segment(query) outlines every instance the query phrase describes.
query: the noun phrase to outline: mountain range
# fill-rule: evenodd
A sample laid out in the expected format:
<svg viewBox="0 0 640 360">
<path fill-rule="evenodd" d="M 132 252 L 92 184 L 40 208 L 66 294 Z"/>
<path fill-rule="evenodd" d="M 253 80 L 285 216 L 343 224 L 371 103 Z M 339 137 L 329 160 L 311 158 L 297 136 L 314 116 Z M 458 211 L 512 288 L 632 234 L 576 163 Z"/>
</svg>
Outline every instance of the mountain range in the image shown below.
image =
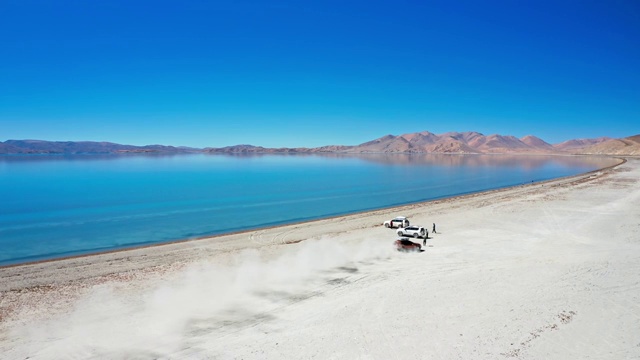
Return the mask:
<svg viewBox="0 0 640 360">
<path fill-rule="evenodd" d="M 640 135 L 617 139 L 605 137 L 589 139 L 575 139 L 556 144 L 550 144 L 535 136 L 529 135 L 519 138 L 513 136 L 497 134 L 486 136 L 478 132 L 450 132 L 438 135 L 426 131 L 401 135 L 388 135 L 355 146 L 333 145 L 311 148 L 268 148 L 250 145 L 239 145 L 217 148 L 208 147 L 203 149 L 160 145 L 135 146 L 104 142 L 81 141 L 77 142 L 68 141 L 20 140 L 8 140 L 0 143 L 0 154 L 84 154 L 129 153 L 168 154 L 185 153 L 235 154 L 262 153 L 437 153 L 460 154 L 597 154 L 620 155 L 640 155 Z"/>
<path fill-rule="evenodd" d="M 124 145 L 108 142 L 78 141 L 80 142 L 66 141 L 23 140 L 8 140 L 4 142 L 0 142 L 0 154 L 94 154 L 117 153 L 177 153 L 200 152 L 203 150 L 190 148 L 159 145 L 136 146 L 132 145 Z"/>
</svg>

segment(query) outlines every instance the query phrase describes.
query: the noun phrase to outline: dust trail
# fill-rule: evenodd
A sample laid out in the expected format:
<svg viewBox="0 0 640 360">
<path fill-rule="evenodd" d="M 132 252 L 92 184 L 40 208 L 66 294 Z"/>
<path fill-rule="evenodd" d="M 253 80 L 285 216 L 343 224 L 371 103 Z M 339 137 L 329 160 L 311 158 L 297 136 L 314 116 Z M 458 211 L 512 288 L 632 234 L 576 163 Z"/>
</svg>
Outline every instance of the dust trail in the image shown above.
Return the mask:
<svg viewBox="0 0 640 360">
<path fill-rule="evenodd" d="M 340 243 L 333 239 L 322 239 L 315 241 L 306 241 L 287 249 L 283 255 L 271 261 L 264 261 L 257 250 L 244 251 L 234 258 L 234 265 L 225 267 L 210 263 L 199 263 L 167 279 L 150 290 L 142 293 L 107 285 L 96 286 L 89 295 L 78 301 L 70 313 L 36 324 L 27 324 L 9 331 L 9 336 L 16 347 L 10 352 L 17 357 L 44 358 L 66 358 L 117 357 L 154 358 L 180 350 L 187 342 L 191 344 L 200 336 L 205 336 L 215 329 L 220 329 L 231 314 L 242 314 L 250 319 L 260 312 L 266 312 L 286 304 L 287 297 L 306 292 L 321 280 L 324 272 L 346 266 L 357 267 L 359 263 L 387 258 L 391 252 L 388 242 L 368 240 L 350 244 Z M 201 331 L 194 335 L 193 324 L 200 324 Z M 269 297 L 264 294 L 278 294 Z"/>
</svg>

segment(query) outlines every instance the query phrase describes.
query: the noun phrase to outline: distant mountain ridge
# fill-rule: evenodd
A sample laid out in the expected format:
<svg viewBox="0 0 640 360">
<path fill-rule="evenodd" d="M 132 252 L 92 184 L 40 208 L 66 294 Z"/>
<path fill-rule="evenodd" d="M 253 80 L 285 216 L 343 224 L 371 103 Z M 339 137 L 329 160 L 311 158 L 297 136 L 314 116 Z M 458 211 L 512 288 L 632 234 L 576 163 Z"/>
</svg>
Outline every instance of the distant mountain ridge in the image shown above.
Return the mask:
<svg viewBox="0 0 640 360">
<path fill-rule="evenodd" d="M 513 136 L 495 134 L 486 136 L 477 132 L 450 132 L 438 135 L 425 131 L 424 132 L 404 134 L 398 136 L 388 135 L 347 149 L 343 152 L 362 153 L 374 152 L 391 153 L 395 152 L 406 153 L 439 153 L 462 154 L 577 154 L 640 155 L 640 135 L 617 139 L 602 137 L 591 139 L 574 139 L 553 145 L 533 135 L 529 135 L 519 138 Z"/>
<path fill-rule="evenodd" d="M 422 153 L 455 153 L 459 154 L 506 153 L 539 153 L 543 154 L 564 153 L 568 150 L 578 150 L 610 140 L 609 138 L 587 139 L 573 140 L 556 145 L 552 145 L 533 135 L 528 135 L 522 138 L 517 138 L 513 136 L 495 134 L 487 136 L 477 132 L 450 132 L 439 135 L 424 131 L 426 132 L 405 134 L 397 136 L 387 135 L 378 139 L 350 148 L 349 152 L 399 152 Z"/>
<path fill-rule="evenodd" d="M 580 153 L 585 154 L 596 154 L 619 155 L 631 155 L 635 156 L 640 155 L 640 135 L 638 135 L 620 139 L 611 139 L 580 149 Z"/>
<path fill-rule="evenodd" d="M 66 141 L 23 140 L 8 140 L 4 142 L 0 142 L 0 153 L 7 154 L 95 154 L 118 153 L 179 153 L 198 152 L 201 150 L 182 147 L 159 145 L 136 146 L 130 145 L 124 145 L 108 142 L 78 141 L 80 142 Z"/>
<path fill-rule="evenodd" d="M 555 145 L 556 148 L 560 150 L 567 150 L 587 148 L 594 145 L 611 140 L 611 138 L 603 137 L 592 139 L 579 139 L 569 140 Z"/>
<path fill-rule="evenodd" d="M 575 139 L 552 145 L 533 135 L 529 135 L 519 138 L 509 135 L 492 134 L 487 136 L 478 132 L 450 132 L 438 135 L 427 131 L 397 135 L 387 135 L 355 146 L 331 145 L 313 148 L 268 148 L 245 144 L 216 148 L 210 147 L 202 149 L 157 145 L 136 146 L 104 142 L 79 141 L 8 140 L 0 143 L 0 154 L 97 154 L 120 153 L 146 153 L 165 154 L 188 153 L 230 154 L 277 153 L 430 153 L 461 154 L 599 154 L 624 155 L 640 155 L 640 135 L 619 139 L 604 137 L 592 139 Z"/>
</svg>

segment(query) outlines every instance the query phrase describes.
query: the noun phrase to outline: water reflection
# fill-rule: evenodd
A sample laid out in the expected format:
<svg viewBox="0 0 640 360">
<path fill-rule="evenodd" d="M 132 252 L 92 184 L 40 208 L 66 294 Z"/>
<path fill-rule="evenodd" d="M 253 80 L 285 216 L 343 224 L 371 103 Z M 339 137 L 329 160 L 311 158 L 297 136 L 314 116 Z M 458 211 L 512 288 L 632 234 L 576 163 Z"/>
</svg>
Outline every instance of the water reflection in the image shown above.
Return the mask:
<svg viewBox="0 0 640 360">
<path fill-rule="evenodd" d="M 621 160 L 612 157 L 602 156 L 556 155 L 526 155 L 504 154 L 359 154 L 337 153 L 303 153 L 287 154 L 249 153 L 238 153 L 236 154 L 207 154 L 207 156 L 241 159 L 272 157 L 321 158 L 341 160 L 358 160 L 388 165 L 400 165 L 462 167 L 512 167 L 516 166 L 525 169 L 536 169 L 552 165 L 567 167 L 583 167 L 602 168 L 618 164 Z"/>
<path fill-rule="evenodd" d="M 417 165 L 422 166 L 427 165 L 457 167 L 511 167 L 516 166 L 527 169 L 534 169 L 539 168 L 553 164 L 569 167 L 581 167 L 585 166 L 604 167 L 611 166 L 620 162 L 618 159 L 607 157 L 581 156 L 547 155 L 504 155 L 482 154 L 466 154 L 462 155 L 452 154 L 394 154 L 392 155 L 379 156 L 373 155 L 369 156 L 365 155 L 358 157 L 364 160 L 385 164 Z"/>
<path fill-rule="evenodd" d="M 18 154 L 0 155 L 0 163 L 40 162 L 71 161 L 113 161 L 126 159 L 141 158 L 155 159 L 162 158 L 172 158 L 192 156 L 194 154 L 180 153 L 149 154 L 141 153 L 127 153 L 125 154 Z"/>
<path fill-rule="evenodd" d="M 42 162 L 115 161 L 130 159 L 193 159 L 194 157 L 235 159 L 280 158 L 352 160 L 356 160 L 387 165 L 391 165 L 457 167 L 520 167 L 526 169 L 536 169 L 551 165 L 567 167 L 585 167 L 600 168 L 616 165 L 622 160 L 606 156 L 551 155 L 478 154 L 359 154 L 337 153 L 247 153 L 225 154 L 188 154 L 184 153 L 168 154 L 154 154 L 132 153 L 130 154 L 82 154 L 60 155 L 42 154 L 0 155 L 0 163 Z"/>
</svg>

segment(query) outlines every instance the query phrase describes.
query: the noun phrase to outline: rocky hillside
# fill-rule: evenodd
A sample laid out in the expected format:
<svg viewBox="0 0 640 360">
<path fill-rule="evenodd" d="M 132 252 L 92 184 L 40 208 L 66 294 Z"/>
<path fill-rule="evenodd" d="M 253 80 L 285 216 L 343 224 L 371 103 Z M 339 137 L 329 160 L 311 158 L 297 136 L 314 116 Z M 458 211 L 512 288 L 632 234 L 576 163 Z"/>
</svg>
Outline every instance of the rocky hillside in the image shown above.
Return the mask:
<svg viewBox="0 0 640 360">
<path fill-rule="evenodd" d="M 577 151 L 582 154 L 596 154 L 619 155 L 640 155 L 640 135 L 639 135 L 629 137 L 620 139 L 609 139 L 603 142 L 582 148 Z"/>
<path fill-rule="evenodd" d="M 513 136 L 495 134 L 487 136 L 477 132 L 451 132 L 438 135 L 428 132 L 420 132 L 396 136 L 390 135 L 343 150 L 354 153 L 369 153 L 373 152 L 391 153 L 395 152 L 414 153 L 454 153 L 458 154 L 503 153 L 512 154 L 516 153 L 531 154 L 573 153 L 609 140 L 609 138 L 587 139 L 573 140 L 556 145 L 552 145 L 539 138 L 532 135 L 528 135 L 522 138 L 517 138 Z"/>
<path fill-rule="evenodd" d="M 563 151 L 569 151 L 579 149 L 583 149 L 606 141 L 611 140 L 611 138 L 605 137 L 600 137 L 593 139 L 576 139 L 570 140 L 554 145 L 555 149 Z"/>
</svg>

